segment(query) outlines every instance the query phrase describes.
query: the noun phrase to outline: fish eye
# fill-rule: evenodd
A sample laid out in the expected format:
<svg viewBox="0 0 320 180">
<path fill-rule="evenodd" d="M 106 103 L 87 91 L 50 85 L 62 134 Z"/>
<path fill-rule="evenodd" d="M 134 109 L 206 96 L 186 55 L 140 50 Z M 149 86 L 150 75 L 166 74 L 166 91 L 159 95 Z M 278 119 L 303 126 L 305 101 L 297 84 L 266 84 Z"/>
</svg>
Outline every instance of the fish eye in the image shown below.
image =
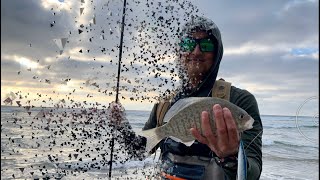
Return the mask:
<svg viewBox="0 0 320 180">
<path fill-rule="evenodd" d="M 244 115 L 242 114 L 240 114 L 239 118 L 242 119 L 244 118 Z"/>
</svg>

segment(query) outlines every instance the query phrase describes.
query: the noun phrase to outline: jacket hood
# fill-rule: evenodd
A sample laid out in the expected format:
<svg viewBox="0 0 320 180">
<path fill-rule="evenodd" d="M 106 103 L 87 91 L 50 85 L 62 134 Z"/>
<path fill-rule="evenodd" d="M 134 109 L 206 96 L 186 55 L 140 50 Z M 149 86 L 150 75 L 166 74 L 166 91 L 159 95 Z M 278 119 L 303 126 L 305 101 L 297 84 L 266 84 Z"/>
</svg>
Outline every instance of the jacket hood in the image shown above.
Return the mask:
<svg viewBox="0 0 320 180">
<path fill-rule="evenodd" d="M 182 98 L 191 96 L 196 97 L 207 97 L 210 92 L 215 82 L 218 73 L 219 67 L 223 54 L 223 46 L 220 31 L 215 23 L 211 20 L 207 18 L 199 16 L 193 16 L 184 26 L 180 34 L 179 39 L 181 39 L 187 36 L 190 36 L 193 32 L 198 31 L 204 31 L 208 33 L 209 37 L 215 41 L 216 49 L 213 61 L 214 63 L 207 74 L 202 81 L 196 88 L 191 89 L 187 89 L 189 82 L 185 75 L 185 71 L 182 67 L 183 66 L 179 65 L 180 78 L 182 82 L 181 84 L 182 86 L 178 92 L 174 100 L 175 101 Z"/>
</svg>

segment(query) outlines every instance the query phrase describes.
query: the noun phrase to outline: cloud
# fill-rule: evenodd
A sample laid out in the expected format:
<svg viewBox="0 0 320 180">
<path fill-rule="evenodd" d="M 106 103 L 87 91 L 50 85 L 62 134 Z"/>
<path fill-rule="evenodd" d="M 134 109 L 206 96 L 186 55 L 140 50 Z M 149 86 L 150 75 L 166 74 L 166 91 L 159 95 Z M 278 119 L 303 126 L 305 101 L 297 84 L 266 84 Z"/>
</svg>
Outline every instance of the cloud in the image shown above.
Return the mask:
<svg viewBox="0 0 320 180">
<path fill-rule="evenodd" d="M 289 50 L 289 48 L 285 46 L 280 44 L 275 46 L 268 45 L 264 44 L 260 44 L 252 42 L 248 42 L 241 45 L 239 47 L 227 48 L 224 51 L 224 55 L 228 56 L 233 55 L 242 55 L 255 54 L 259 54 L 263 53 L 264 54 L 278 52 L 285 52 Z"/>
<path fill-rule="evenodd" d="M 248 42 L 244 44 L 243 44 L 238 47 L 225 48 L 224 52 L 224 56 L 240 56 L 256 54 L 266 54 L 266 55 L 274 53 L 275 54 L 283 53 L 282 57 L 288 59 L 292 59 L 293 57 L 297 57 L 311 59 L 318 60 L 319 58 L 319 52 L 317 48 L 313 47 L 309 48 L 310 47 L 300 47 L 304 45 L 305 44 L 299 45 L 301 44 L 277 44 L 271 45 L 263 44 L 259 44 L 252 42 Z"/>
<path fill-rule="evenodd" d="M 2 59 L 12 60 L 15 61 L 25 68 L 38 69 L 40 69 L 45 68 L 43 66 L 39 65 L 40 64 L 36 62 L 27 57 L 25 57 L 17 55 L 2 55 L 1 58 Z"/>
<path fill-rule="evenodd" d="M 120 32 L 119 27 L 121 20 L 122 3 L 117 1 L 86 1 L 82 3 L 78 1 L 28 1 L 6 0 L 1 2 L 1 20 L 3 25 L 1 29 L 2 58 L 1 65 L 2 85 L 8 90 L 16 87 L 35 90 L 37 87 L 40 92 L 44 88 L 55 90 L 61 90 L 61 95 L 71 90 L 76 89 L 75 99 L 84 100 L 100 100 L 110 95 L 102 93 L 102 90 L 113 91 L 116 84 L 117 64 L 119 57 L 118 49 Z M 223 59 L 221 63 L 219 75 L 239 88 L 247 89 L 255 95 L 261 108 L 261 112 L 265 114 L 289 114 L 296 104 L 291 102 L 293 98 L 298 102 L 318 91 L 318 67 L 319 61 L 318 38 L 318 1 L 262 1 L 258 3 L 255 1 L 237 2 L 201 0 L 202 1 L 191 1 L 199 7 L 199 12 L 214 20 L 221 31 L 225 50 Z M 171 76 L 177 73 L 168 73 L 174 66 L 174 44 L 177 40 L 172 27 L 178 27 L 176 21 L 172 20 L 175 25 L 169 26 L 165 22 L 157 30 L 153 28 L 160 22 L 154 20 L 161 16 L 166 19 L 178 17 L 181 26 L 187 19 L 180 5 L 173 3 L 169 4 L 179 13 L 173 14 L 162 9 L 156 9 L 157 3 L 152 6 L 148 7 L 143 3 L 138 4 L 129 2 L 127 11 L 123 51 L 120 83 L 124 104 L 133 107 L 149 107 L 151 103 L 145 102 L 139 104 L 140 100 L 132 102 L 127 98 L 136 95 L 131 92 L 135 87 L 141 96 L 155 96 L 167 88 L 171 87 Z M 69 38 L 61 56 L 57 46 L 51 39 L 62 38 Z M 94 81 L 100 88 L 93 85 L 87 86 L 83 85 L 87 80 L 94 77 L 98 78 Z M 274 108 L 274 104 L 278 104 L 285 108 Z M 96 25 L 89 21 L 96 17 Z M 170 82 L 166 85 L 159 87 L 166 80 Z M 158 78 L 154 78 L 158 72 L 162 75 Z M 28 66 L 33 66 L 32 70 L 28 72 Z M 70 78 L 66 85 L 61 83 Z M 45 83 L 45 79 L 50 80 L 51 84 Z M 80 8 L 85 8 L 81 16 Z M 88 93 L 95 97 L 85 97 Z M 151 11 L 156 12 L 154 18 Z M 79 34 L 79 28 L 84 32 Z M 25 64 L 20 64 L 21 58 Z M 49 27 L 52 22 L 54 27 Z M 163 55 L 166 50 L 168 55 Z M 50 95 L 55 96 L 48 91 Z"/>
<path fill-rule="evenodd" d="M 305 4 L 313 4 L 318 2 L 315 0 L 294 0 L 292 1 L 287 2 L 284 6 L 283 5 L 282 11 L 286 12 Z"/>
</svg>

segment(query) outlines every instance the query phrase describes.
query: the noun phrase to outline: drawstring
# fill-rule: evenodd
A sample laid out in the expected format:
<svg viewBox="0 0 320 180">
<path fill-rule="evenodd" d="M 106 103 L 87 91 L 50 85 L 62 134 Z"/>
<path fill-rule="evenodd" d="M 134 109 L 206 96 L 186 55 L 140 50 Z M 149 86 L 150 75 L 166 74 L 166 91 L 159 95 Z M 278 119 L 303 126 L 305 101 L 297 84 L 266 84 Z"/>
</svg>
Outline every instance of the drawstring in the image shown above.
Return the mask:
<svg viewBox="0 0 320 180">
<path fill-rule="evenodd" d="M 212 92 L 212 87 L 207 96 L 208 97 L 212 96 L 210 95 Z"/>
</svg>

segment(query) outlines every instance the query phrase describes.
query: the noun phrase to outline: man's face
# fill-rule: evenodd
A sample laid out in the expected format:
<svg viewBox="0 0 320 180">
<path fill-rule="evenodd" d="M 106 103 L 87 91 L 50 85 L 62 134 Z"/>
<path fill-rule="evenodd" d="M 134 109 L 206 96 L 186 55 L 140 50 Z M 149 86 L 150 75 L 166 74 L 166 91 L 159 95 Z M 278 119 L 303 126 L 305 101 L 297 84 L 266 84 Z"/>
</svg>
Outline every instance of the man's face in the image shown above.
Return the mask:
<svg viewBox="0 0 320 180">
<path fill-rule="evenodd" d="M 198 43 L 195 48 L 189 52 L 181 52 L 181 59 L 187 71 L 189 78 L 193 78 L 192 79 L 196 78 L 198 80 L 196 81 L 202 80 L 204 76 L 208 73 L 211 67 L 214 63 L 213 59 L 214 57 L 214 53 L 213 51 L 209 52 L 202 52 L 200 47 Z M 191 37 L 194 39 L 208 39 L 209 37 L 207 33 L 203 31 L 197 31 L 199 32 L 194 32 Z M 218 47 L 213 47 L 216 48 Z"/>
</svg>

